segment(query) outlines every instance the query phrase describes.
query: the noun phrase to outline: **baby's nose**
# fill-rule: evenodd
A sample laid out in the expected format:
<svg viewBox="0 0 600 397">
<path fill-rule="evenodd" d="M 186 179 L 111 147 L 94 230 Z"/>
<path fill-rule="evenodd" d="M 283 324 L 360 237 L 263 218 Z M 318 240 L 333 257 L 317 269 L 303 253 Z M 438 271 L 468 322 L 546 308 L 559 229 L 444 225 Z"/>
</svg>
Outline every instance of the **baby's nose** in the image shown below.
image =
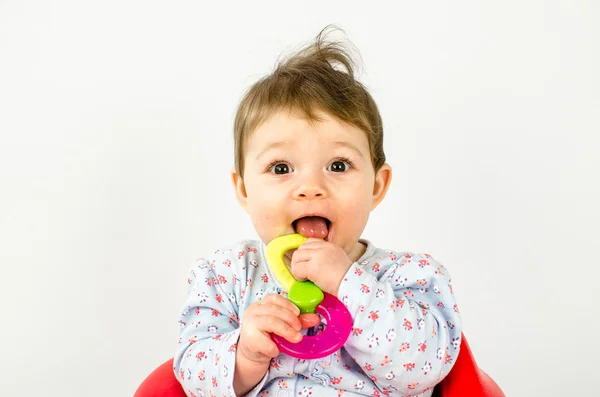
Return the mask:
<svg viewBox="0 0 600 397">
<path fill-rule="evenodd" d="M 315 189 L 306 189 L 299 193 L 298 196 L 300 198 L 316 198 L 323 197 L 323 193 Z"/>
<path fill-rule="evenodd" d="M 322 198 L 326 196 L 326 189 L 324 185 L 322 180 L 317 177 L 311 177 L 305 179 L 297 188 L 295 193 L 296 199 L 315 199 Z"/>
</svg>

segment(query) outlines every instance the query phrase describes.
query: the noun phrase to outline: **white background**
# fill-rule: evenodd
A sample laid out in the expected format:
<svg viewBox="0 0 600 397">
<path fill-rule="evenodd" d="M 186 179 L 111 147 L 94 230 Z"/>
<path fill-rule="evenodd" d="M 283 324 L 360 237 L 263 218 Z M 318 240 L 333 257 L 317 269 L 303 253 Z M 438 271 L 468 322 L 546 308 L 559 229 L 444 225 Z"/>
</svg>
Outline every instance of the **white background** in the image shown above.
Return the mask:
<svg viewBox="0 0 600 397">
<path fill-rule="evenodd" d="M 245 213 L 237 206 L 228 177 L 232 161 L 232 119 L 243 90 L 272 69 L 278 57 L 311 40 L 326 24 L 337 23 L 361 52 L 365 69 L 360 76 L 380 106 L 385 126 L 385 148 L 395 176 L 386 200 L 373 214 L 364 236 L 382 247 L 430 253 L 450 269 L 463 316 L 464 331 L 480 364 L 510 396 L 592 395 L 598 388 L 599 326 L 598 292 L 600 223 L 600 61 L 600 6 L 594 1 L 522 1 L 379 5 L 374 2 L 224 2 L 219 7 L 200 1 L 3 1 L 0 9 L 0 394 L 8 396 L 131 396 L 144 377 L 175 352 L 178 313 L 187 289 L 187 271 L 196 258 L 235 241 L 256 236 Z"/>
</svg>

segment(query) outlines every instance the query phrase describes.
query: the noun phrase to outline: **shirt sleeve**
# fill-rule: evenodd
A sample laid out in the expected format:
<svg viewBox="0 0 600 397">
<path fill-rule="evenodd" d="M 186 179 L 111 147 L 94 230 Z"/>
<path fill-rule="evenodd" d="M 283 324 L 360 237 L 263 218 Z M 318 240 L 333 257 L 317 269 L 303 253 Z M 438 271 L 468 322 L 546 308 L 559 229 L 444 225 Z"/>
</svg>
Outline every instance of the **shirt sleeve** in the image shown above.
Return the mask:
<svg viewBox="0 0 600 397">
<path fill-rule="evenodd" d="M 429 255 L 402 254 L 401 258 L 396 258 L 396 254 L 391 253 L 389 258 L 353 264 L 341 284 L 338 295 L 348 308 L 354 320 L 353 330 L 345 346 L 347 352 L 371 379 L 380 392 L 386 395 L 398 393 L 402 395 L 416 395 L 431 389 L 445 377 L 453 366 L 459 351 L 461 330 L 460 317 L 453 293 L 450 276 L 446 269 Z"/>
<path fill-rule="evenodd" d="M 188 295 L 179 319 L 179 339 L 174 360 L 174 373 L 188 396 L 206 395 L 211 391 L 214 395 L 235 396 L 233 384 L 236 350 L 239 333 L 238 304 L 241 290 L 240 281 L 231 267 L 232 260 L 218 258 L 213 260 L 199 259 L 190 271 Z M 257 396 L 267 376 L 253 389 L 246 396 Z"/>
</svg>

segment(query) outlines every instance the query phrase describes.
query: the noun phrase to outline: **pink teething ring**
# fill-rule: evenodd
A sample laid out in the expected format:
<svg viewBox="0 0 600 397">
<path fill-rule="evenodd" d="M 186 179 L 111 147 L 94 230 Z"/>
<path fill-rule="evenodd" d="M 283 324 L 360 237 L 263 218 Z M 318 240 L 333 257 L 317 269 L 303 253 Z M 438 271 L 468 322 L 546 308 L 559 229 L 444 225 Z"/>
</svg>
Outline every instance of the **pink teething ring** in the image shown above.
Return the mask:
<svg viewBox="0 0 600 397">
<path fill-rule="evenodd" d="M 345 305 L 339 300 L 331 294 L 324 293 L 324 299 L 316 308 L 316 312 L 325 318 L 327 325 L 324 331 L 319 334 L 312 336 L 304 336 L 302 340 L 297 343 L 293 343 L 280 336 L 275 334 L 271 334 L 271 338 L 278 346 L 281 351 L 291 356 L 303 359 L 312 359 L 324 357 L 334 353 L 342 347 L 345 343 L 350 334 L 353 321 L 351 316 Z"/>
</svg>

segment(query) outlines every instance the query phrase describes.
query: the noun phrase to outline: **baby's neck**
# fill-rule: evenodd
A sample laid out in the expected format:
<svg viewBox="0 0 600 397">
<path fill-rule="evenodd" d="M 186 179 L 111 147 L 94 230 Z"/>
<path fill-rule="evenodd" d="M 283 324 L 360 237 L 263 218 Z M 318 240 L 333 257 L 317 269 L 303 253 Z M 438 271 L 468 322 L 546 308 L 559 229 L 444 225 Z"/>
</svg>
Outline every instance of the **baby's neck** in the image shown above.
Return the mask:
<svg viewBox="0 0 600 397">
<path fill-rule="evenodd" d="M 367 248 L 367 246 L 363 243 L 359 241 L 357 241 L 357 242 L 351 253 L 348 255 L 349 259 L 353 262 L 357 262 L 362 256 L 365 252 Z"/>
</svg>

